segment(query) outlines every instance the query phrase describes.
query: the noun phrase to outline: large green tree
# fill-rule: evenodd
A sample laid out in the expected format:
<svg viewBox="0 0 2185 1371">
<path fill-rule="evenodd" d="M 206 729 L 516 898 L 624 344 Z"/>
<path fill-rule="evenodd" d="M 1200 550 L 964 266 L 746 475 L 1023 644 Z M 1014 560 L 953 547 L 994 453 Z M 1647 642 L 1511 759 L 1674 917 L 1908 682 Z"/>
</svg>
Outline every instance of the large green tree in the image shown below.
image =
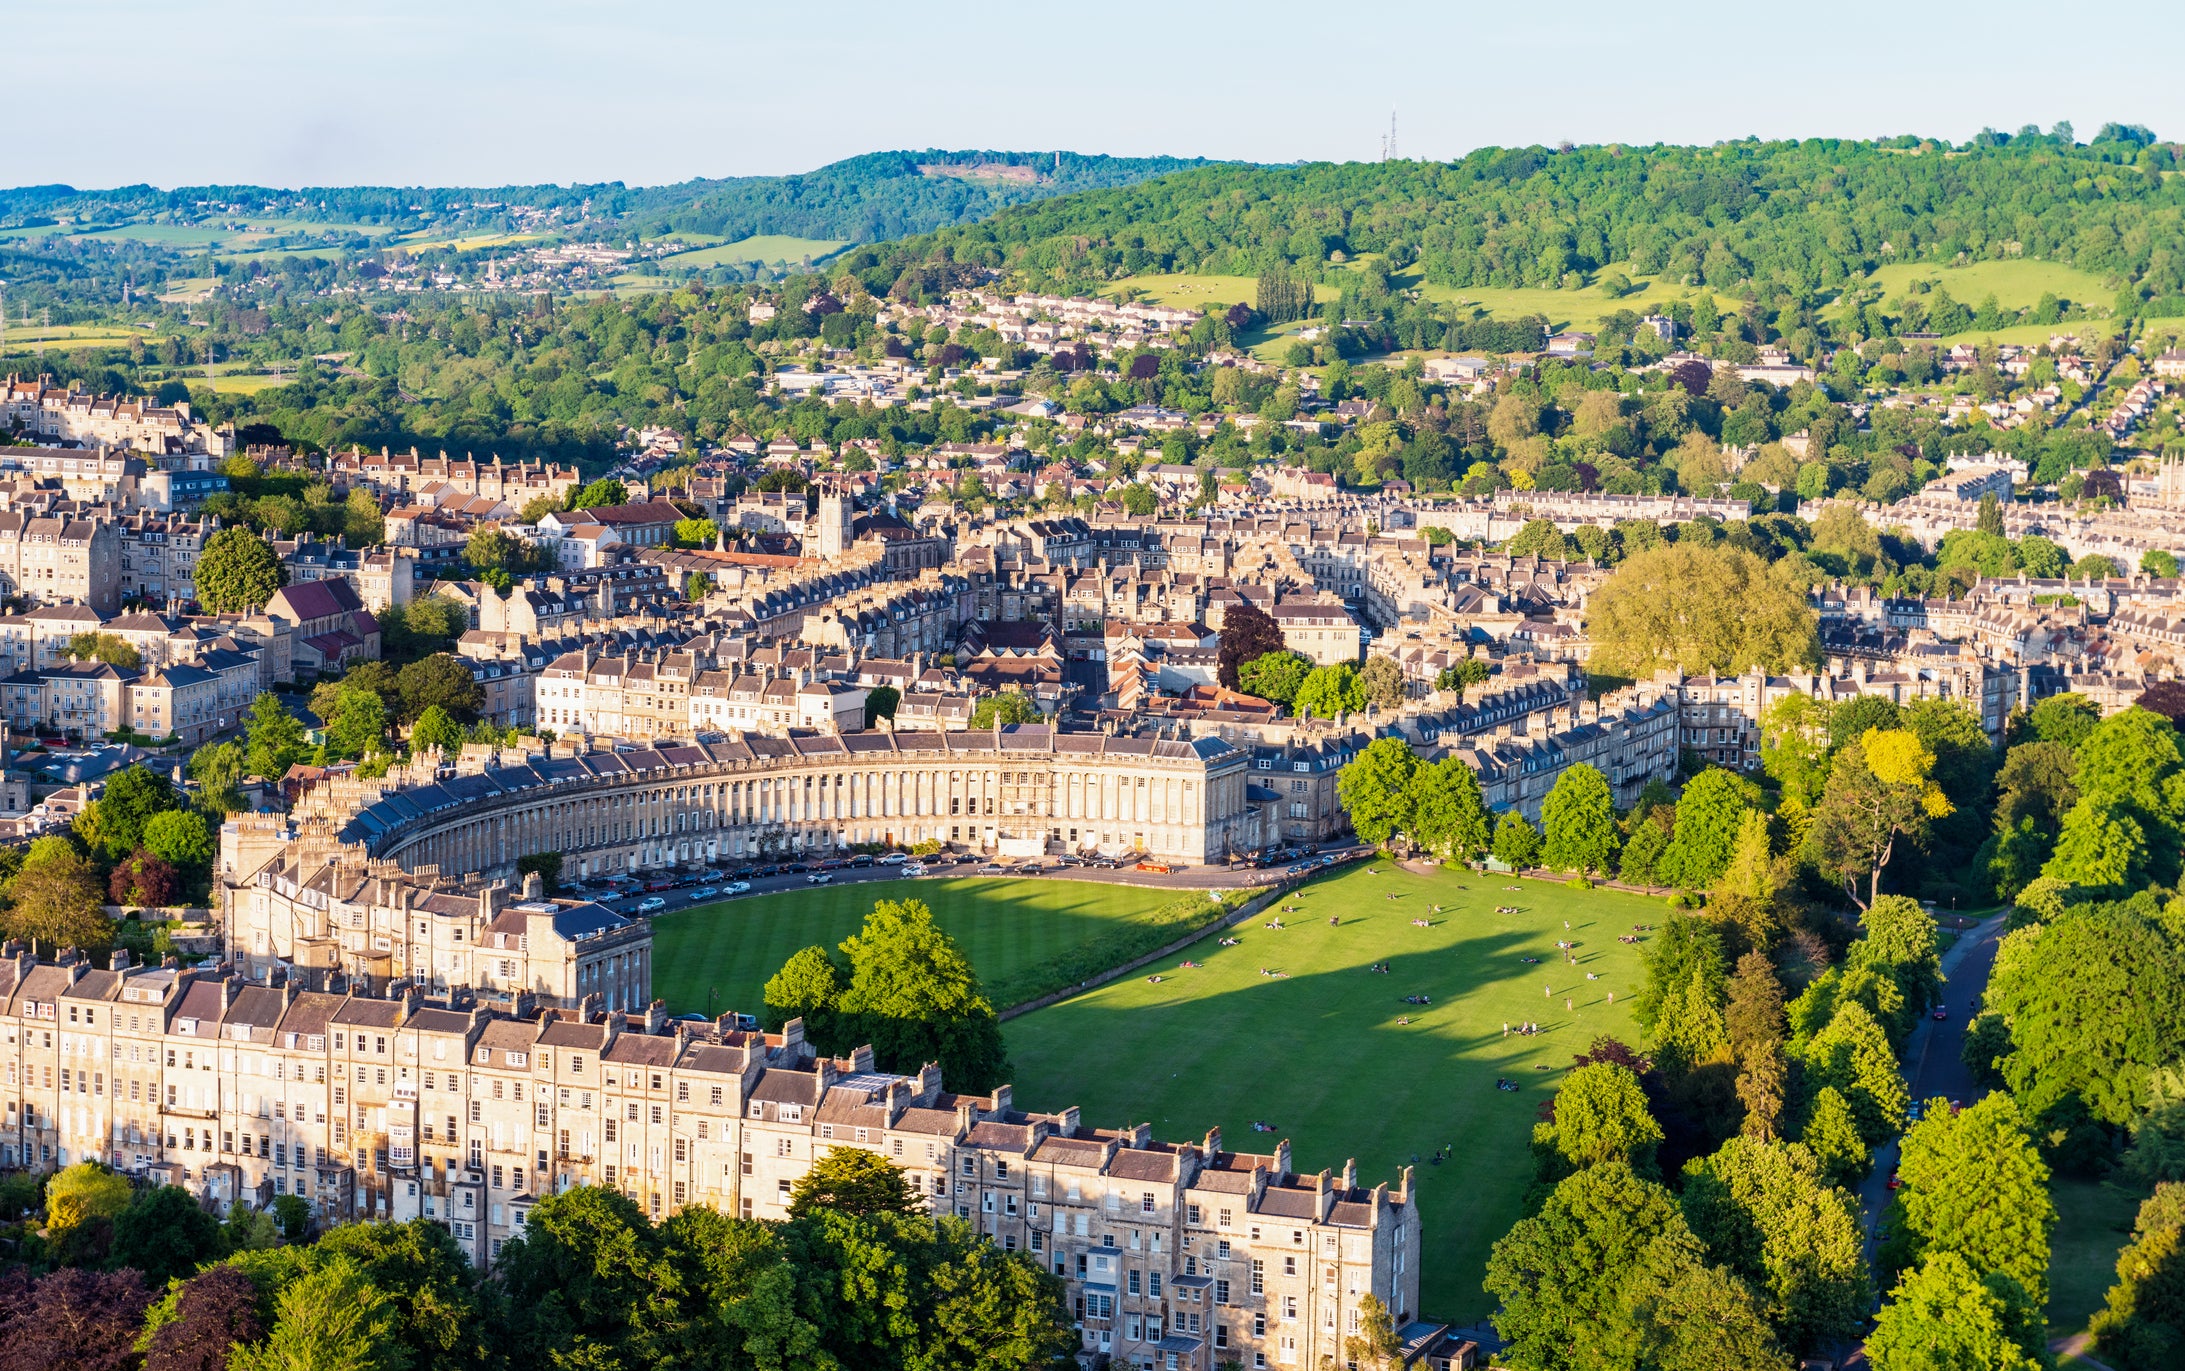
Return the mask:
<svg viewBox="0 0 2185 1371">
<path fill-rule="evenodd" d="M 1803 588 L 1750 552 L 1730 547 L 1705 547 L 1681 541 L 1637 553 L 1622 563 L 1587 601 L 1586 631 L 1593 646 L 1589 665 L 1598 672 L 1644 679 L 1661 670 L 1734 675 L 1756 666 L 1776 672 L 1819 663 L 1817 620 Z"/>
<path fill-rule="evenodd" d="M 2030 1310 L 2047 1307 L 2050 1233 L 2057 1215 L 2048 1195 L 2049 1172 L 2017 1106 L 2008 1094 L 1997 1092 L 1957 1112 L 1937 1104 L 1904 1135 L 1898 1170 L 1903 1184 L 1897 1195 L 1892 1253 L 1909 1267 L 1942 1250 L 1959 1254 L 1980 1276 L 2000 1275 L 2016 1285 Z"/>
<path fill-rule="evenodd" d="M 1407 810 L 1410 837 L 1421 847 L 1446 859 L 1468 861 L 1488 849 L 1491 839 L 1487 812 L 1476 774 L 1460 757 L 1445 757 L 1435 763 L 1418 765 L 1411 775 L 1407 796 L 1401 808 Z"/>
<path fill-rule="evenodd" d="M 1335 719 L 1342 715 L 1362 711 L 1368 702 L 1366 687 L 1357 670 L 1346 662 L 1314 668 L 1299 686 L 1293 701 L 1294 710 L 1302 718 Z"/>
<path fill-rule="evenodd" d="M 1583 1168 L 1557 1185 L 1537 1214 L 1521 1220 L 1494 1244 L 1484 1286 L 1501 1304 L 1493 1320 L 1515 1364 L 1543 1371 L 1577 1371 L 1581 1368 L 1660 1366 L 1782 1368 L 1789 1364 L 1771 1339 L 1757 1302 L 1743 1283 L 1710 1266 L 1666 1189 L 1637 1175 L 1626 1163 L 1611 1161 Z"/>
<path fill-rule="evenodd" d="M 1664 1135 L 1651 1113 L 1637 1076 L 1623 1064 L 1601 1060 L 1576 1068 L 1565 1077 L 1554 1098 L 1553 1119 L 1535 1126 L 1535 1146 L 1551 1149 L 1570 1170 L 1610 1161 L 1623 1162 L 1644 1176 L 1655 1173 L 1655 1152 Z"/>
<path fill-rule="evenodd" d="M 1899 839 L 1923 840 L 1932 821 L 1953 813 L 1954 806 L 1932 776 L 1937 757 L 1911 729 L 1870 730 L 1837 753 L 1822 800 L 1815 811 L 1810 837 L 1824 868 L 1839 880 L 1849 897 L 1863 908 L 1879 898 L 1883 871 L 1894 857 Z"/>
<path fill-rule="evenodd" d="M 927 1062 L 940 1062 L 946 1082 L 959 1091 L 982 1094 L 1006 1078 L 1007 1060 L 997 1018 L 969 961 L 951 938 L 935 924 L 931 908 L 920 900 L 878 901 L 861 930 L 840 944 L 851 971 L 839 1003 L 841 1020 L 837 1033 L 871 1045 L 882 1069 L 914 1072 Z"/>
<path fill-rule="evenodd" d="M 2046 1364 L 2038 1343 L 2028 1344 L 2023 1328 L 2038 1321 L 2006 1281 L 1979 1273 L 1954 1252 L 1941 1249 L 1903 1277 L 1882 1308 L 1864 1349 L 1876 1371 L 2044 1371 Z"/>
<path fill-rule="evenodd" d="M 1618 845 L 1614 798 L 1605 777 L 1595 767 L 1581 762 L 1565 770 L 1542 802 L 1543 863 L 1552 869 L 1588 872 L 1609 870 Z"/>
<path fill-rule="evenodd" d="M 1021 691 L 1010 689 L 983 697 L 974 709 L 970 725 L 974 729 L 987 729 L 1040 722 L 1042 716 L 1036 703 Z"/>
<path fill-rule="evenodd" d="M 2181 824 L 2185 824 L 2185 760 L 2181 758 L 2176 730 L 2162 716 L 2134 707 L 2103 720 L 2079 743 L 2075 778 L 2079 797 L 2066 814 L 2055 852 L 2043 873 L 2078 885 L 2138 888 L 2150 883 L 2173 885 L 2180 875 Z"/>
<path fill-rule="evenodd" d="M 11 907 L 0 915 L 0 923 L 11 936 L 28 940 L 34 954 L 48 956 L 70 947 L 98 956 L 114 941 L 113 923 L 104 913 L 103 896 L 95 868 L 63 837 L 45 837 L 34 841 L 20 869 L 7 884 Z"/>
<path fill-rule="evenodd" d="M 1359 839 L 1376 846 L 1385 845 L 1396 832 L 1406 829 L 1412 821 L 1414 780 L 1421 766 L 1406 740 L 1398 737 L 1382 737 L 1371 742 L 1344 766 L 1337 776 L 1337 795 Z"/>
<path fill-rule="evenodd" d="M 1872 1298 L 1858 1207 L 1850 1195 L 1830 1183 L 1810 1150 L 1796 1143 L 1764 1143 L 1742 1137 L 1729 1140 L 1716 1154 L 1687 1163 L 1680 1202 L 1687 1221 L 1714 1261 L 1728 1267 L 1765 1296 L 1768 1317 L 1783 1344 L 1802 1351 L 1855 1334 Z"/>
<path fill-rule="evenodd" d="M 435 653 L 402 666 L 397 674 L 396 687 L 399 701 L 398 718 L 404 722 L 416 720 L 428 709 L 437 707 L 458 723 L 475 722 L 484 703 L 484 690 L 473 674 L 470 662 L 446 653 Z"/>
<path fill-rule="evenodd" d="M 1312 669 L 1310 660 L 1294 652 L 1278 649 L 1239 665 L 1238 674 L 1239 690 L 1286 707 L 1293 702 L 1300 687 Z"/>
<path fill-rule="evenodd" d="M 1865 1144 L 1871 1148 L 1901 1129 L 1910 1098 L 1885 1029 L 1865 1007 L 1855 1002 L 1840 1003 L 1830 1021 L 1806 1046 L 1802 1057 L 1809 1089 L 1835 1088 L 1849 1106 Z"/>
<path fill-rule="evenodd" d="M 1657 876 L 1666 883 L 1698 889 L 1710 886 L 1728 867 L 1752 792 L 1749 784 L 1725 769 L 1710 767 L 1688 782 L 1676 805 L 1675 820 L 1667 847 L 1656 866 Z"/>
<path fill-rule="evenodd" d="M 2007 935 L 1997 956 L 1984 1001 L 2009 1027 L 2011 1049 L 2001 1067 L 2021 1105 L 2036 1119 L 2077 1104 L 2098 1120 L 2122 1126 L 2149 1103 L 2151 1073 L 2185 1054 L 2185 967 L 2170 940 L 2153 923 L 2126 907 L 2082 906 L 2051 922 L 2029 926 Z"/>
<path fill-rule="evenodd" d="M 2169 1371 L 2185 1353 L 2185 1184 L 2164 1183 L 2141 1204 L 2135 1220 L 2132 1241 L 2120 1252 L 2116 1265 L 2116 1280 L 2107 1293 L 2104 1309 L 2095 1315 L 2091 1326 L 2101 1358 L 2119 1371 Z"/>
<path fill-rule="evenodd" d="M 197 601 L 211 613 L 247 613 L 264 608 L 273 595 L 286 584 L 286 570 L 268 543 L 259 535 L 246 528 L 224 528 L 207 538 L 192 575 Z"/>
<path fill-rule="evenodd" d="M 885 1212 L 914 1217 L 928 1213 L 928 1201 L 913 1189 L 906 1174 L 879 1153 L 859 1147 L 836 1147 L 818 1159 L 792 1184 L 790 1210 L 791 1217 L 802 1217 L 820 1208 L 854 1216 Z"/>
<path fill-rule="evenodd" d="M 824 947 L 814 945 L 796 952 L 767 983 L 762 994 L 764 1027 L 770 1032 L 778 1031 L 789 1019 L 804 1019 L 807 1035 L 814 1041 L 832 1046 L 835 1042 L 834 1017 L 839 1010 L 843 987 L 841 971 Z"/>
<path fill-rule="evenodd" d="M 246 719 L 246 763 L 251 774 L 273 780 L 281 779 L 291 765 L 306 756 L 305 731 L 302 722 L 287 710 L 276 695 L 266 691 L 256 697 Z"/>
</svg>

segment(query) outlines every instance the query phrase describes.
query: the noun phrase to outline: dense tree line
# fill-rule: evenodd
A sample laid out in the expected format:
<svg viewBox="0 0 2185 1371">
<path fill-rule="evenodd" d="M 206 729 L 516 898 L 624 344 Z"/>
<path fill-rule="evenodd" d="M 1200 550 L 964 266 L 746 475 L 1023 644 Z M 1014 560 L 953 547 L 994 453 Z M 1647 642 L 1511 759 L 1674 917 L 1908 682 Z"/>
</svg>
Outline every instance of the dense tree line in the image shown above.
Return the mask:
<svg viewBox="0 0 2185 1371">
<path fill-rule="evenodd" d="M 237 1205 L 223 1223 L 178 1186 L 141 1188 L 92 1162 L 60 1172 L 39 1195 L 36 1178 L 16 1177 L 0 1189 L 9 1222 L 41 1206 L 43 1223 L 17 1223 L 16 1261 L 0 1278 L 0 1367 L 10 1371 L 497 1371 L 541 1367 L 746 1371 L 792 1365 L 947 1366 L 993 1371 L 1048 1365 L 1075 1345 L 1056 1279 L 1025 1254 L 1005 1251 L 958 1219 L 930 1217 L 902 1173 L 874 1152 L 835 1149 L 795 1185 L 786 1222 L 734 1219 L 704 1207 L 684 1208 L 657 1224 L 623 1194 L 587 1186 L 538 1199 L 487 1277 L 473 1268 L 446 1228 L 430 1220 L 344 1225 L 317 1236 L 301 1199 L 282 1195 L 264 1212 Z"/>
<path fill-rule="evenodd" d="M 1639 1015 L 1647 1035 L 1644 1051 L 1604 1037 L 1579 1056 L 1533 1133 L 1534 1181 L 1524 1217 L 1494 1246 L 1486 1285 L 1502 1304 L 1494 1322 L 1526 1367 L 1789 1367 L 1795 1357 L 1841 1349 L 1861 1336 L 1875 1288 L 1894 1286 L 1868 1349 L 1886 1371 L 2020 1364 L 2039 1354 L 2048 1254 L 2047 1168 L 2013 1101 L 2004 1096 L 1956 1118 L 1937 1100 L 1906 1140 L 1903 1179 L 1881 1271 L 1869 1270 L 1855 1197 L 1875 1148 L 1896 1136 L 1911 1113 L 1897 1053 L 1937 982 L 1936 926 L 1914 901 L 1890 895 L 1866 911 L 1842 958 L 1858 989 L 1820 977 L 1796 947 L 1720 917 L 1676 913 L 1649 943 Z M 2019 1361 L 1966 1361 L 1928 1351 L 1998 1337 Z M 1953 1318 L 1952 1309 L 1974 1309 L 1986 1322 Z"/>
<path fill-rule="evenodd" d="M 900 238 L 982 218 L 1009 206 L 1065 194 L 1108 188 L 1202 164 L 1203 159 L 1127 158 L 1068 153 L 929 150 L 867 153 L 797 175 L 703 180 L 636 192 L 629 205 L 629 222 L 641 231 L 701 233 L 735 239 L 761 234 L 864 243 Z M 931 174 L 920 170 L 924 167 L 1015 169 L 1016 175 Z"/>
<path fill-rule="evenodd" d="M 1399 268 L 1418 263 L 1428 281 L 1450 286 L 1554 286 L 1621 262 L 1643 272 L 1726 289 L 1762 283 L 1803 297 L 1844 284 L 1888 262 L 2037 256 L 2132 280 L 2154 295 L 2185 290 L 2185 260 L 2161 246 L 2178 235 L 2185 193 L 2163 177 L 2174 165 L 2172 148 L 2113 126 L 2085 147 L 2062 125 L 2046 134 L 2032 128 L 1956 150 L 1923 139 L 1740 141 L 1705 147 L 1483 148 L 1453 163 L 1390 162 L 1261 167 L 1215 164 L 1113 189 L 1027 205 L 903 244 L 906 259 L 946 251 L 955 260 L 1064 279 L 1173 270 L 1249 275 L 1284 262 L 1317 272 L 1335 255 L 1381 254 Z"/>
</svg>

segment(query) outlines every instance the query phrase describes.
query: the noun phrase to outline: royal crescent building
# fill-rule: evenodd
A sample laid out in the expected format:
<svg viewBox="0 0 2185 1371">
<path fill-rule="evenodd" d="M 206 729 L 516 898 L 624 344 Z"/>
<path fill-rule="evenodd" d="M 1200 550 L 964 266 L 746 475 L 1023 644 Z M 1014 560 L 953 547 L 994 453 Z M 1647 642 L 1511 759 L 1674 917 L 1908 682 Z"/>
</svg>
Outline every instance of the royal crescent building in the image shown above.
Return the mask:
<svg viewBox="0 0 2185 1371">
<path fill-rule="evenodd" d="M 403 867 L 513 877 L 519 856 L 561 852 L 564 874 L 575 877 L 636 868 L 830 850 L 856 844 L 909 845 L 930 840 L 1010 856 L 1095 850 L 1185 865 L 1214 864 L 1257 845 L 1247 790 L 1249 755 L 1219 737 L 1179 740 L 1063 732 L 1043 724 L 924 733 L 877 730 L 589 751 L 558 743 L 550 755 L 496 754 L 465 774 L 437 775 L 429 762 L 383 783 L 344 781 L 315 790 L 299 810 L 338 823 L 341 837 Z"/>
<path fill-rule="evenodd" d="M 1225 1150 L 1218 1132 L 1185 1144 L 1015 1107 L 1009 1086 L 980 1097 L 946 1092 L 937 1066 L 909 1075 L 878 1070 L 868 1048 L 839 1059 L 814 1051 L 796 1021 L 769 1035 L 744 1016 L 672 1019 L 650 993 L 650 925 L 582 900 L 547 898 L 534 875 L 510 889 L 517 856 L 558 850 L 576 872 L 866 842 L 1104 843 L 1194 864 L 1222 858 L 1244 813 L 1247 754 L 1218 740 L 1122 739 L 1029 726 L 941 735 L 880 732 L 534 757 L 472 751 L 451 771 L 428 758 L 379 781 L 322 782 L 290 816 L 238 816 L 223 827 L 220 871 L 228 958 L 216 969 L 36 962 L 12 946 L 0 951 L 0 1164 L 52 1169 L 91 1157 L 224 1203 L 301 1194 L 328 1220 L 426 1218 L 445 1224 L 476 1262 L 489 1266 L 541 1196 L 584 1183 L 616 1188 L 657 1218 L 692 1203 L 751 1218 L 782 1219 L 797 1178 L 835 1146 L 869 1148 L 903 1167 L 929 1203 L 1060 1276 L 1086 1359 L 1168 1371 L 1321 1366 L 1340 1359 L 1370 1294 L 1403 1324 L 1416 1317 L 1421 1227 L 1409 1170 L 1393 1185 L 1361 1185 L 1352 1169 L 1299 1173 L 1284 1142 L 1263 1155 Z"/>
</svg>

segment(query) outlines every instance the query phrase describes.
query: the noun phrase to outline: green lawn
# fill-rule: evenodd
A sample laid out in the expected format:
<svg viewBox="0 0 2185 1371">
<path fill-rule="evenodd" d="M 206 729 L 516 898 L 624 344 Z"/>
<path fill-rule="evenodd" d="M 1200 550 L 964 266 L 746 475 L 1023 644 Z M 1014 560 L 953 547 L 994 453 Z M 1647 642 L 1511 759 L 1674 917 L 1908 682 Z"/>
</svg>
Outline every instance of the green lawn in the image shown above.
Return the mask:
<svg viewBox="0 0 2185 1371">
<path fill-rule="evenodd" d="M 1159 984 L 1132 977 L 1011 1022 L 1006 1029 L 1019 1104 L 1042 1111 L 1080 1104 L 1087 1122 L 1107 1128 L 1148 1121 L 1165 1140 L 1193 1140 L 1218 1124 L 1228 1149 L 1263 1152 L 1288 1137 L 1297 1169 L 1311 1172 L 1356 1158 L 1362 1183 L 1392 1182 L 1414 1156 L 1428 1243 L 1421 1274 L 1424 1314 L 1467 1322 L 1491 1312 L 1480 1285 L 1489 1248 L 1516 1218 L 1530 1174 L 1529 1135 L 1537 1111 L 1575 1054 L 1602 1032 L 1636 1041 L 1628 1004 L 1639 983 L 1638 950 L 1615 937 L 1667 917 L 1663 900 L 1454 871 L 1415 876 L 1384 861 L 1358 866 L 1305 887 L 1281 932 L 1249 920 L 1233 948 L 1209 938 L 1180 957 L 1202 968 L 1167 967 Z M 1554 942 L 1567 937 L 1580 943 L 1578 968 L 1558 963 Z M 1503 1024 L 1541 1022 L 1537 1037 L 1503 1036 Z M 1443 1144 L 1455 1144 L 1454 1160 L 1435 1167 L 1426 1160 Z M 1411 993 L 1431 996 L 1428 1009 L 1402 1003 Z M 1520 1084 L 1515 1094 L 1494 1089 L 1498 1075 Z M 1274 1134 L 1254 1133 L 1254 1120 L 1275 1124 Z M 1387 976 L 1367 971 L 1377 961 L 1393 967 Z M 1523 913 L 1494 914 L 1505 903 Z"/>
<path fill-rule="evenodd" d="M 2133 1222 L 2147 1191 L 2111 1180 L 2100 1181 L 2059 1179 L 2052 1185 L 2052 1198 L 2058 1212 L 2058 1222 L 2051 1239 L 2049 1334 L 2052 1340 L 2084 1331 L 2092 1315 L 2103 1307 L 2109 1286 L 2114 1282 L 2117 1256 L 2129 1240 Z"/>
<path fill-rule="evenodd" d="M 1988 295 L 1995 294 L 2001 309 L 2033 308 L 2044 293 L 2080 303 L 2105 306 L 2115 297 L 2115 287 L 2104 286 L 2099 277 L 2062 263 L 2024 258 L 1975 262 L 1961 267 L 1944 267 L 1925 262 L 1884 266 L 1864 279 L 1864 284 L 1880 284 L 1887 300 L 1902 296 L 1911 282 L 1920 281 L 1942 286 L 1956 301 L 1977 308 Z M 2071 331 L 2070 325 L 2060 325 L 2056 331 Z"/>
<path fill-rule="evenodd" d="M 758 235 L 733 242 L 677 254 L 661 259 L 663 266 L 675 269 L 749 263 L 796 263 L 809 256 L 816 263 L 850 245 L 846 240 L 811 240 L 780 235 Z"/>
<path fill-rule="evenodd" d="M 1043 967 L 1108 939 L 1127 939 L 1183 898 L 1204 900 L 1203 894 L 1124 884 L 1039 878 L 957 878 L 841 884 L 737 899 L 654 918 L 654 990 L 676 1012 L 760 1011 L 762 986 L 797 951 L 814 943 L 832 949 L 860 927 L 877 900 L 920 898 L 933 908 L 938 924 L 963 947 L 997 1008 L 1037 996 Z"/>
</svg>

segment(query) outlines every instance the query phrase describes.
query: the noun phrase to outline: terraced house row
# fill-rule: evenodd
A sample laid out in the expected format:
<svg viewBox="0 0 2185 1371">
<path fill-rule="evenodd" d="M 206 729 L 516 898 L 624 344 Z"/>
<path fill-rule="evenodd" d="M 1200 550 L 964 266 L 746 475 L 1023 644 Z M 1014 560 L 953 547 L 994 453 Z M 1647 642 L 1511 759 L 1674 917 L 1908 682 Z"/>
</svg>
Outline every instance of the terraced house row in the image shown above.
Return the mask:
<svg viewBox="0 0 2185 1371">
<path fill-rule="evenodd" d="M 331 779 L 307 795 L 299 812 L 334 824 L 342 838 L 409 868 L 513 877 L 518 856 L 560 852 L 569 875 L 883 843 L 945 842 L 1017 856 L 1089 850 L 1144 854 L 1183 864 L 1207 864 L 1261 846 L 1264 816 L 1247 792 L 1247 755 L 1218 738 L 1177 740 L 1066 733 L 1041 724 L 946 733 L 877 730 L 614 750 L 561 742 L 537 753 L 469 751 L 455 768 L 425 756 L 379 780 Z"/>
<path fill-rule="evenodd" d="M 1075 1108 L 1046 1114 L 1017 1109 L 1006 1085 L 987 1096 L 948 1094 L 934 1065 L 913 1075 L 876 1071 L 869 1048 L 829 1058 L 803 1039 L 801 1021 L 764 1035 L 743 1017 L 671 1020 L 661 1005 L 608 1013 L 592 995 L 573 1009 L 542 1009 L 524 992 L 486 1006 L 465 993 L 429 1001 L 411 984 L 385 998 L 173 967 L 37 963 L 10 944 L 1 963 L 0 1164 L 48 1170 L 89 1158 L 226 1203 L 301 1194 L 327 1220 L 426 1218 L 446 1225 L 476 1263 L 489 1266 L 541 1196 L 586 1183 L 623 1191 L 656 1219 L 689 1204 L 756 1219 L 783 1219 L 794 1182 L 833 1148 L 867 1148 L 902 1167 L 936 1212 L 956 1215 L 1005 1248 L 1027 1253 L 1062 1278 L 1087 1351 L 1158 1371 L 1334 1365 L 1370 1294 L 1403 1324 L 1416 1314 L 1421 1228 L 1408 1170 L 1395 1185 L 1362 1186 L 1353 1171 L 1297 1173 L 1285 1142 L 1266 1155 L 1226 1151 L 1217 1132 L 1196 1143 L 1161 1143 L 1144 1126 L 1118 1131 L 1086 1127 Z"/>
</svg>

